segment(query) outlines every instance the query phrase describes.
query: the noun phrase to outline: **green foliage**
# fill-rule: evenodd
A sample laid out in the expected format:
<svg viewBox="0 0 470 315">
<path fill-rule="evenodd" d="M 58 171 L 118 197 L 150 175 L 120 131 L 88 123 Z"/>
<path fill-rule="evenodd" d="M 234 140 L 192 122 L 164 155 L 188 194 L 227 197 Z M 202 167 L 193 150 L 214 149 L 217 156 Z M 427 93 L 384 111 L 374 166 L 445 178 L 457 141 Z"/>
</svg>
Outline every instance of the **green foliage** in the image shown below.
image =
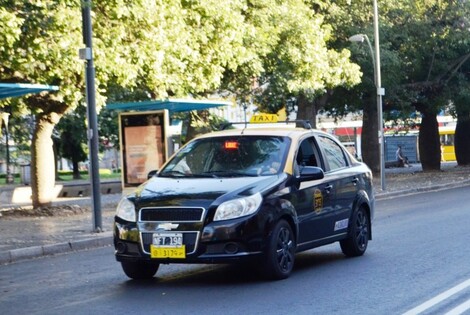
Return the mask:
<svg viewBox="0 0 470 315">
<path fill-rule="evenodd" d="M 466 92 L 464 86 L 468 85 L 469 77 L 470 40 L 468 38 L 470 3 L 466 1 L 410 0 L 399 1 L 385 0 L 378 2 L 379 15 L 382 86 L 387 90 L 383 102 L 385 119 L 415 124 L 415 120 L 409 118 L 417 111 L 428 116 L 433 115 L 449 105 L 455 113 L 468 106 L 468 102 L 464 101 Z M 330 12 L 324 15 L 334 28 L 333 32 L 335 39 L 332 44 L 339 49 L 346 46 L 352 51 L 352 59 L 359 64 L 364 74 L 362 83 L 349 90 L 341 88 L 335 90 L 326 107 L 332 114 L 341 116 L 351 111 L 366 110 L 374 105 L 375 94 L 374 77 L 370 50 L 367 44 L 349 43 L 346 39 L 355 34 L 367 34 L 374 47 L 372 1 L 359 0 L 355 1 L 340 0 L 331 1 L 312 1 L 320 12 Z M 424 132 L 431 137 L 423 142 L 428 145 L 436 143 L 437 130 Z M 438 149 L 431 151 L 434 160 L 440 160 Z M 432 124 L 425 124 L 423 128 L 434 128 Z"/>
<path fill-rule="evenodd" d="M 100 141 L 100 152 L 104 151 L 105 148 L 109 146 L 113 146 L 114 148 L 119 149 L 119 135 L 118 114 L 116 111 L 112 111 L 104 109 L 98 114 L 98 121 Z"/>
<path fill-rule="evenodd" d="M 33 129 L 34 124 L 33 117 L 29 115 L 17 116 L 10 115 L 9 120 L 8 127 L 9 137 L 10 141 L 13 140 L 15 144 L 14 148 L 10 147 L 10 162 L 17 165 L 26 162 L 30 162 L 30 153 L 31 141 Z M 3 140 L 0 147 L 0 156 L 3 156 L 5 158 L 6 153 L 5 142 L 5 132 L 3 132 Z"/>
<path fill-rule="evenodd" d="M 228 126 L 228 121 L 216 115 L 211 114 L 208 110 L 202 110 L 198 111 L 193 111 L 189 113 L 177 115 L 183 119 L 183 125 L 187 124 L 189 125 L 183 127 L 186 131 L 182 136 L 181 140 L 183 144 L 184 143 L 192 139 L 198 135 L 206 133 L 213 131 L 217 131 L 222 129 L 222 127 Z"/>
<path fill-rule="evenodd" d="M 393 56 L 390 63 L 384 63 L 387 70 L 393 68 L 393 82 L 387 81 L 390 87 L 387 93 L 389 101 L 387 105 L 391 108 L 400 108 L 422 104 L 439 109 L 455 101 L 455 96 L 459 94 L 460 86 L 459 81 L 468 80 L 468 71 L 470 67 L 468 62 L 470 47 L 468 36 L 470 5 L 468 1 L 423 1 L 404 1 L 385 16 L 389 23 L 387 31 L 387 53 Z"/>
<path fill-rule="evenodd" d="M 12 174 L 15 179 L 16 177 L 16 179 L 20 178 L 20 174 L 19 173 L 16 173 Z M 0 174 L 0 179 L 4 179 L 6 178 L 6 174 Z"/>
<path fill-rule="evenodd" d="M 203 95 L 217 90 L 226 89 L 240 96 L 251 94 L 253 78 L 260 78 L 262 83 L 272 83 L 273 91 L 282 96 L 306 91 L 313 95 L 333 86 L 355 84 L 359 80 L 357 68 L 349 62 L 349 51 L 329 49 L 325 43 L 330 39 L 332 26 L 324 22 L 324 16 L 314 11 L 302 0 L 277 1 L 255 0 L 248 2 L 240 0 L 224 1 L 207 0 L 193 1 L 180 1 L 164 0 L 159 2 L 142 0 L 129 2 L 121 1 L 95 1 L 92 6 L 97 90 L 97 105 L 102 106 L 106 97 L 121 93 L 115 87 L 144 92 L 147 98 L 161 98 L 172 96 Z M 5 34 L 9 44 L 4 47 L 1 60 L 4 67 L 0 73 L 3 80 L 37 82 L 60 85 L 60 92 L 46 94 L 53 102 L 40 100 L 31 95 L 28 105 L 33 112 L 52 111 L 63 113 L 78 106 L 84 97 L 83 62 L 78 59 L 78 49 L 82 47 L 80 4 L 79 0 L 20 2 L 1 0 L 2 7 L 6 8 L 0 15 L 4 24 L 10 26 Z"/>
<path fill-rule="evenodd" d="M 78 49 L 81 45 L 81 16 L 77 12 L 80 1 L 11 1 L 1 0 L 1 7 L 14 14 L 16 22 L 7 24 L 7 32 L 16 35 L 10 38 L 9 45 L 4 47 L 0 56 L 2 67 L 0 73 L 2 81 L 17 82 L 27 82 L 57 84 L 61 86 L 60 91 L 54 95 L 53 100 L 60 102 L 65 102 L 71 106 L 75 106 L 82 97 L 80 89 L 84 86 L 80 79 L 83 69 L 83 65 L 78 58 Z M 46 106 L 30 107 L 34 113 L 45 110 Z M 5 21 L 1 21 L 3 26 Z"/>
<path fill-rule="evenodd" d="M 332 26 L 325 22 L 325 16 L 317 12 L 305 1 L 292 0 L 283 2 L 261 1 L 254 1 L 257 5 L 249 6 L 245 12 L 247 24 L 258 35 L 256 39 L 248 37 L 244 40 L 250 43 L 247 48 L 254 47 L 257 57 L 241 64 L 237 69 L 237 73 L 227 72 L 223 86 L 237 95 L 240 102 L 245 102 L 254 94 L 261 111 L 276 112 L 286 105 L 286 100 L 303 93 L 311 98 L 324 94 L 328 89 L 340 86 L 345 86 L 349 87 L 360 82 L 359 68 L 349 61 L 349 51 L 343 49 L 339 50 L 329 47 L 328 43 L 332 37 Z"/>
</svg>

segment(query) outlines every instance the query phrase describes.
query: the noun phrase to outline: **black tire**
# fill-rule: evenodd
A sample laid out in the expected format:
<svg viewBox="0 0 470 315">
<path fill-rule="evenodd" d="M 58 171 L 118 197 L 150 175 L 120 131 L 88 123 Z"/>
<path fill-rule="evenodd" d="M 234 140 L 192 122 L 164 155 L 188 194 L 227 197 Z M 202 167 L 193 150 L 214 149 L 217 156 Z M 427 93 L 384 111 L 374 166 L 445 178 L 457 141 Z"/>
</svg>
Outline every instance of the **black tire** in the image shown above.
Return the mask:
<svg viewBox="0 0 470 315">
<path fill-rule="evenodd" d="M 280 220 L 275 226 L 270 236 L 269 235 L 267 250 L 265 254 L 264 273 L 269 279 L 278 280 L 287 278 L 291 273 L 294 265 L 295 257 L 295 249 L 296 247 L 294 235 L 290 226 L 285 220 Z"/>
<path fill-rule="evenodd" d="M 126 275 L 130 278 L 138 280 L 145 279 L 150 279 L 154 277 L 159 268 L 159 264 L 153 264 L 142 262 L 138 262 L 122 261 L 121 264 L 123 270 Z"/>
<path fill-rule="evenodd" d="M 353 214 L 352 219 L 350 223 L 350 229 L 348 238 L 341 241 L 340 240 L 340 244 L 343 254 L 350 257 L 355 257 L 360 256 L 364 254 L 367 248 L 368 242 L 370 238 L 370 218 L 366 210 L 361 207 Z"/>
</svg>

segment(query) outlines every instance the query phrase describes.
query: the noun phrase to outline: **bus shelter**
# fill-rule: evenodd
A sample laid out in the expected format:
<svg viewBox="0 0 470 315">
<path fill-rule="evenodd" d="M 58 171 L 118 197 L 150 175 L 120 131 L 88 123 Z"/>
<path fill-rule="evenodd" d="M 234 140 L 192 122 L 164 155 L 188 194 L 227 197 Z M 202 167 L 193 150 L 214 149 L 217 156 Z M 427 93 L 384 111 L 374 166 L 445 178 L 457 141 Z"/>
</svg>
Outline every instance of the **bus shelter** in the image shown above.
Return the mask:
<svg viewBox="0 0 470 315">
<path fill-rule="evenodd" d="M 38 93 L 46 91 L 57 91 L 60 87 L 55 86 L 39 84 L 17 83 L 0 83 L 0 100 L 13 97 L 19 97 L 28 94 Z M 0 107 L 0 134 L 1 136 L 2 123 L 5 127 L 6 133 L 5 132 L 6 141 L 6 182 L 9 184 L 13 183 L 13 175 L 10 171 L 10 164 L 9 141 L 8 122 L 10 114 L 10 111 L 4 111 Z M 23 183 L 29 183 L 29 179 L 30 175 L 29 170 L 29 165 L 23 167 L 22 175 L 22 179 Z"/>
<path fill-rule="evenodd" d="M 170 126 L 170 117 L 172 113 L 206 109 L 215 107 L 231 105 L 231 102 L 206 100 L 168 99 L 159 100 L 125 103 L 119 103 L 107 104 L 106 109 L 120 111 L 119 116 L 119 129 L 122 183 L 123 188 L 137 186 L 147 180 L 147 174 L 151 171 L 159 169 L 168 158 L 173 154 L 176 149 L 174 139 L 175 133 Z"/>
<path fill-rule="evenodd" d="M 33 93 L 37 93 L 45 91 L 58 91 L 58 86 L 45 85 L 39 84 L 12 83 L 0 83 L 0 99 L 3 99 L 11 97 L 17 97 Z"/>
</svg>

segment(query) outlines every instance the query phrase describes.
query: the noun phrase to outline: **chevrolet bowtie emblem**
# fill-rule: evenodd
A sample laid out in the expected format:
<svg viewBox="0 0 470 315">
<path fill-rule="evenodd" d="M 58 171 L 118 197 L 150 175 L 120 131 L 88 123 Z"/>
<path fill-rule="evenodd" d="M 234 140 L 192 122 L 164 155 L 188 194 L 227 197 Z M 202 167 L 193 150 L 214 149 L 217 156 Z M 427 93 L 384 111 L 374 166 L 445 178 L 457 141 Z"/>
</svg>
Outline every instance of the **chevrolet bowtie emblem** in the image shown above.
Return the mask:
<svg viewBox="0 0 470 315">
<path fill-rule="evenodd" d="M 172 231 L 170 230 L 174 229 L 178 228 L 179 224 L 169 223 L 162 223 L 157 226 L 157 230 L 161 230 L 160 229 L 167 231 Z"/>
</svg>

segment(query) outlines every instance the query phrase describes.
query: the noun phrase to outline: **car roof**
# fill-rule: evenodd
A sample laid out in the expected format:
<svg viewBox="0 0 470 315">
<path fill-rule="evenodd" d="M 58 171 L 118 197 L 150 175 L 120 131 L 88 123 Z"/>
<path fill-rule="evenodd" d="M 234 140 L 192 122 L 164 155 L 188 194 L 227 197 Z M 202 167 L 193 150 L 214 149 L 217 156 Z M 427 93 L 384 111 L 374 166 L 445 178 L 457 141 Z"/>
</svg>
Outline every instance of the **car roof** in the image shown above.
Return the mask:
<svg viewBox="0 0 470 315">
<path fill-rule="evenodd" d="M 322 134 L 329 135 L 322 131 L 315 129 L 296 128 L 281 126 L 279 127 L 263 127 L 236 129 L 225 130 L 221 131 L 217 131 L 205 134 L 198 137 L 199 138 L 210 138 L 214 137 L 235 136 L 275 136 L 288 137 L 292 139 L 298 139 L 304 135 L 309 134 Z"/>
</svg>

